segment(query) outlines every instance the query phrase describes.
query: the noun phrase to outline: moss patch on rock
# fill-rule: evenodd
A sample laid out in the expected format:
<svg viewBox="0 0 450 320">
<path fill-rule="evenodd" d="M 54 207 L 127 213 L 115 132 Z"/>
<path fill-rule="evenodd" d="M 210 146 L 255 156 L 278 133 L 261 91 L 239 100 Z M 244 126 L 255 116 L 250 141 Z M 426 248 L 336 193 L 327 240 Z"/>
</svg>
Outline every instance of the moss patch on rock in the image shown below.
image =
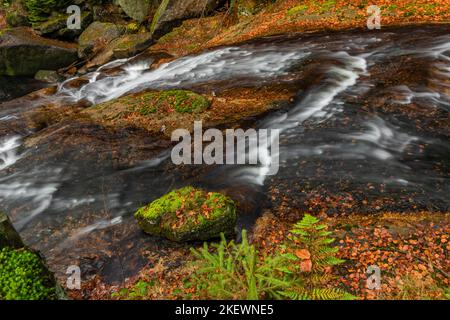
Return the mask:
<svg viewBox="0 0 450 320">
<path fill-rule="evenodd" d="M 191 131 L 193 127 L 194 121 L 203 121 L 205 127 L 215 127 L 225 125 L 235 126 L 236 122 L 249 117 L 253 117 L 281 107 L 298 92 L 298 87 L 294 86 L 277 85 L 258 88 L 231 88 L 215 94 L 197 94 L 191 91 L 182 90 L 152 91 L 132 94 L 87 108 L 82 112 L 96 123 L 112 128 L 127 127 L 140 128 L 152 133 L 162 133 L 169 138 L 173 130 L 182 128 Z M 168 98 L 163 101 L 162 97 Z M 193 100 L 194 104 L 189 105 Z"/>
<path fill-rule="evenodd" d="M 196 240 L 207 240 L 213 238 L 219 237 L 221 232 L 227 235 L 233 234 L 236 221 L 236 207 L 234 202 L 228 197 L 220 193 L 214 192 L 207 192 L 203 190 L 188 186 L 177 190 L 172 191 L 139 210 L 135 213 L 139 226 L 147 233 L 154 235 L 163 236 L 173 241 L 182 242 Z"/>
<path fill-rule="evenodd" d="M 166 91 L 149 93 L 141 97 L 141 101 L 133 101 L 135 105 L 136 103 L 144 106 L 139 108 L 139 112 L 144 115 L 157 112 L 171 112 L 175 111 L 179 113 L 198 113 L 203 111 L 208 108 L 210 104 L 208 100 L 199 94 L 185 90 L 170 90 Z"/>
<path fill-rule="evenodd" d="M 91 119 L 104 125 L 115 127 L 131 127 L 142 128 L 150 132 L 160 132 L 162 127 L 167 128 L 167 135 L 174 129 L 183 127 L 187 124 L 193 124 L 194 121 L 202 119 L 210 105 L 210 100 L 202 95 L 186 90 L 167 90 L 165 91 L 149 91 L 141 93 L 132 94 L 116 99 L 93 106 L 84 111 Z"/>
<path fill-rule="evenodd" d="M 0 300 L 47 300 L 56 298 L 56 292 L 52 277 L 47 270 L 36 253 L 23 249 L 15 249 L 6 247 L 0 250 Z"/>
<path fill-rule="evenodd" d="M 157 113 L 169 114 L 173 112 L 184 113 L 200 113 L 209 107 L 210 103 L 206 98 L 201 95 L 191 91 L 185 90 L 168 90 L 166 91 L 155 91 L 147 92 L 137 96 L 133 95 L 122 97 L 109 102 L 104 103 L 97 106 L 98 109 L 104 109 L 118 103 L 123 105 L 129 111 L 138 113 L 145 116 Z"/>
</svg>

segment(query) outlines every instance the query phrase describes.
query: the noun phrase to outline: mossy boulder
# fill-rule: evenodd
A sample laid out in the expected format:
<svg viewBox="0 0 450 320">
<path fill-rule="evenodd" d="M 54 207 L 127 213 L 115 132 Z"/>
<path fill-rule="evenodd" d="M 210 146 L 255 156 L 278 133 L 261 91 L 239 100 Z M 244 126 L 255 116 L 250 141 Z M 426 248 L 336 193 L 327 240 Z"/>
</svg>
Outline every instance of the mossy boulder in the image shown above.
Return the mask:
<svg viewBox="0 0 450 320">
<path fill-rule="evenodd" d="M 71 64 L 78 59 L 75 45 L 53 40 L 43 38 L 35 34 L 30 28 L 20 28 L 8 29 L 0 32 L 0 75 L 17 76 L 34 76 L 37 71 L 42 70 L 56 70 Z"/>
<path fill-rule="evenodd" d="M 83 32 L 80 36 L 78 40 L 78 54 L 80 58 L 85 57 L 94 51 L 95 47 L 103 45 L 106 46 L 110 42 L 115 39 L 121 36 L 125 31 L 125 27 L 121 25 L 117 25 L 113 23 L 105 22 L 99 22 L 95 21 L 88 26 Z"/>
<path fill-rule="evenodd" d="M 113 40 L 97 55 L 90 61 L 86 64 L 84 68 L 88 69 L 102 65 L 114 59 L 119 59 L 131 57 L 144 50 L 150 46 L 153 41 L 150 33 L 138 33 L 136 34 L 131 34 L 123 35 Z"/>
<path fill-rule="evenodd" d="M 146 0 L 117 0 L 117 4 L 121 7 L 127 16 L 139 22 L 142 22 L 148 16 L 152 9 L 156 1 Z"/>
<path fill-rule="evenodd" d="M 112 47 L 114 58 L 119 59 L 123 58 L 127 58 L 133 56 L 149 47 L 153 42 L 152 37 L 150 33 L 138 33 L 136 34 L 130 34 L 117 39 Z"/>
<path fill-rule="evenodd" d="M 41 35 L 49 35 L 67 26 L 67 15 L 63 14 L 59 14 L 52 17 L 50 17 L 46 20 L 42 22 L 33 24 L 33 28 Z"/>
<path fill-rule="evenodd" d="M 35 74 L 34 78 L 37 80 L 49 83 L 55 83 L 61 80 L 62 80 L 62 78 L 56 71 L 50 70 L 40 70 Z"/>
<path fill-rule="evenodd" d="M 28 18 L 31 22 L 35 22 L 44 21 L 48 19 L 52 14 L 52 13 L 64 10 L 64 9 L 72 3 L 68 0 L 23 0 L 24 4 L 27 9 L 28 13 Z"/>
<path fill-rule="evenodd" d="M 14 228 L 7 215 L 4 213 L 0 211 L 0 249 L 7 247 L 20 248 L 24 246 L 23 242 L 19 235 Z"/>
<path fill-rule="evenodd" d="M 214 192 L 207 192 L 203 190 L 188 186 L 171 192 L 154 201 L 150 204 L 138 210 L 135 215 L 139 225 L 144 232 L 152 235 L 163 236 L 173 241 L 180 242 L 199 240 L 207 240 L 213 238 L 219 237 L 221 232 L 227 235 L 233 235 L 237 217 L 235 203 L 228 197 L 220 193 Z"/>
<path fill-rule="evenodd" d="M 175 27 L 181 25 L 182 21 L 191 18 L 199 17 L 210 13 L 224 3 L 226 1 L 220 0 L 185 0 L 181 1 L 175 0 L 163 0 L 157 10 L 152 20 L 151 31 L 155 38 L 156 39 L 171 31 Z"/>
<path fill-rule="evenodd" d="M 0 300 L 33 300 L 66 299 L 67 297 L 63 289 L 57 283 L 53 274 L 48 268 L 43 258 L 39 253 L 28 248 L 24 245 L 20 236 L 17 232 L 6 214 L 0 211 Z"/>
<path fill-rule="evenodd" d="M 67 28 L 67 22 L 68 14 L 57 14 L 48 18 L 48 19 L 42 22 L 34 23 L 33 28 L 41 35 L 49 37 L 53 37 L 66 40 L 72 40 L 82 33 L 84 29 L 86 29 L 92 21 L 92 13 L 88 11 L 81 12 L 80 21 L 80 29 L 71 29 Z"/>
</svg>

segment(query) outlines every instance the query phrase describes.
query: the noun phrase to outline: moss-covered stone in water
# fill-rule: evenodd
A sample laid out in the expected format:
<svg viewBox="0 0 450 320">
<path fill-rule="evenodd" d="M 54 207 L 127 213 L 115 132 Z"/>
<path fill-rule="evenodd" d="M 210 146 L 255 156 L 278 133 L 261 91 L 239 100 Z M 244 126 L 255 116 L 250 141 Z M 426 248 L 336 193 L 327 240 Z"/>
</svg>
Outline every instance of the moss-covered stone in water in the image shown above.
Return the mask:
<svg viewBox="0 0 450 320">
<path fill-rule="evenodd" d="M 55 287 L 52 278 L 45 268 L 37 254 L 24 249 L 13 249 L 9 247 L 5 247 L 0 252 L 0 300 L 41 300 L 56 299 L 56 294 Z"/>
<path fill-rule="evenodd" d="M 135 215 L 141 228 L 148 234 L 163 236 L 174 241 L 208 240 L 212 238 L 219 237 L 221 232 L 227 235 L 233 234 L 236 221 L 236 208 L 234 202 L 228 197 L 220 193 L 214 192 L 208 192 L 188 186 L 171 192 L 165 195 L 146 206 L 138 210 Z"/>
</svg>

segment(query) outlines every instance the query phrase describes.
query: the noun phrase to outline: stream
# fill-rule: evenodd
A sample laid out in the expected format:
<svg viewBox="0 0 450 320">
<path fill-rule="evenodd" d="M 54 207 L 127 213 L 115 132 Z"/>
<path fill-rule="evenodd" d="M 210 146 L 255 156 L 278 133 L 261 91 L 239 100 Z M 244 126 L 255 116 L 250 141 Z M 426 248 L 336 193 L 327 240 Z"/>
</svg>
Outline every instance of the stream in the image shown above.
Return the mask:
<svg viewBox="0 0 450 320">
<path fill-rule="evenodd" d="M 309 210 L 339 215 L 348 213 L 369 214 L 381 211 L 408 212 L 416 211 L 447 212 L 450 208 L 450 27 L 445 25 L 363 31 L 273 36 L 229 47 L 216 48 L 197 55 L 185 57 L 151 68 L 152 60 L 141 56 L 113 61 L 84 76 L 81 87 L 70 86 L 71 78 L 59 84 L 55 94 L 35 99 L 14 99 L 0 104 L 0 208 L 8 214 L 28 245 L 42 252 L 51 268 L 63 279 L 68 265 L 80 265 L 84 278 L 98 274 L 107 282 L 117 284 L 134 275 L 149 262 L 148 256 L 164 257 L 171 251 L 186 246 L 146 235 L 140 231 L 132 215 L 136 209 L 177 187 L 192 185 L 225 192 L 239 202 L 238 228 L 250 228 L 263 210 L 286 211 L 286 215 Z M 265 163 L 258 165 L 208 165 L 174 166 L 170 158 L 171 143 L 132 129 L 113 133 L 98 125 L 65 122 L 45 129 L 34 145 L 24 143 L 38 134 L 27 127 L 23 112 L 49 101 L 64 104 L 96 104 L 131 93 L 151 89 L 186 88 L 203 94 L 244 87 L 255 88 L 276 84 L 296 88 L 295 98 L 278 110 L 246 120 L 247 127 L 280 130 L 280 145 L 278 155 L 266 150 L 246 150 L 266 155 Z M 274 156 L 279 157 L 280 169 L 276 175 L 264 175 Z M 339 203 L 324 208 L 316 202 Z"/>
</svg>

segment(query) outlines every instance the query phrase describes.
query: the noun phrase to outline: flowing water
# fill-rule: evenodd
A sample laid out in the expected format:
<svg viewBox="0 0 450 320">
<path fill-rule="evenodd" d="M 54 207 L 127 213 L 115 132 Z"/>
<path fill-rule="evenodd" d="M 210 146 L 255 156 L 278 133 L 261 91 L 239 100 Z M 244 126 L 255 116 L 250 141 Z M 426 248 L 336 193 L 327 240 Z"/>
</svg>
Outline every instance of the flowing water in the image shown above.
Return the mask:
<svg viewBox="0 0 450 320">
<path fill-rule="evenodd" d="M 239 227 L 249 227 L 264 208 L 299 210 L 315 209 L 312 200 L 345 199 L 340 207 L 324 208 L 330 214 L 353 212 L 368 214 L 381 210 L 406 212 L 415 210 L 448 211 L 450 206 L 450 145 L 449 141 L 450 81 L 450 28 L 443 25 L 378 31 L 272 37 L 236 46 L 214 49 L 195 56 L 189 56 L 151 68 L 152 60 L 141 57 L 114 61 L 82 77 L 82 87 L 72 87 L 73 78 L 60 83 L 56 94 L 36 100 L 15 100 L 0 105 L 0 192 L 0 207 L 8 213 L 27 243 L 43 252 L 52 268 L 61 276 L 70 264 L 81 265 L 84 275 L 100 274 L 109 281 L 116 282 L 134 274 L 149 261 L 148 254 L 161 257 L 182 245 L 144 235 L 137 227 L 132 215 L 136 209 L 176 187 L 192 184 L 226 192 L 240 202 Z M 246 152 L 257 152 L 264 156 L 263 164 L 255 166 L 228 165 L 177 167 L 170 160 L 170 144 L 134 131 L 112 133 L 97 125 L 64 123 L 48 129 L 37 144 L 30 147 L 22 142 L 33 137 L 33 132 L 25 126 L 24 111 L 46 102 L 95 104 L 147 89 L 185 88 L 208 93 L 238 87 L 256 88 L 275 84 L 292 87 L 298 90 L 294 100 L 281 109 L 251 121 L 247 126 L 280 130 L 279 154 L 272 153 L 270 144 Z M 275 157 L 279 157 L 280 169 L 276 176 L 264 175 Z"/>
</svg>

